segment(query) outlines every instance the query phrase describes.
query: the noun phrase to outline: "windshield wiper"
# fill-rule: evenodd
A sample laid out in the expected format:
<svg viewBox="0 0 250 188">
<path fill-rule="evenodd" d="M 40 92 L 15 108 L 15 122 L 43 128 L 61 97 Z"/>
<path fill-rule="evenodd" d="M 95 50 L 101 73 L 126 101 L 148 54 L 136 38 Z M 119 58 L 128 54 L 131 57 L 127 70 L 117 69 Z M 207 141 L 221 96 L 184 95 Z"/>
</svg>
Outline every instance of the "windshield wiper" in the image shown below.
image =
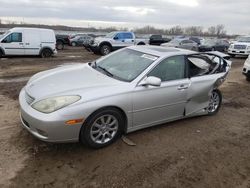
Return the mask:
<svg viewBox="0 0 250 188">
<path fill-rule="evenodd" d="M 105 72 L 108 76 L 112 77 L 115 76 L 106 69 L 106 68 L 96 65 L 96 62 L 95 64 L 96 68 L 98 68 Z"/>
</svg>

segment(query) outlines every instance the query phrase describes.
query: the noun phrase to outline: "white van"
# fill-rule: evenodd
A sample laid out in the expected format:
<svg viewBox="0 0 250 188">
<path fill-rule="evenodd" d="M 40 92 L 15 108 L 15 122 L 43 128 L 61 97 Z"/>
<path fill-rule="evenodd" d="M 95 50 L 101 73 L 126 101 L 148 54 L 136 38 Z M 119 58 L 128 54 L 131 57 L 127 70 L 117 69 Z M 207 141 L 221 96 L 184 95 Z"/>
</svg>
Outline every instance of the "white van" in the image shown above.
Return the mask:
<svg viewBox="0 0 250 188">
<path fill-rule="evenodd" d="M 38 55 L 42 57 L 49 57 L 57 53 L 56 48 L 56 40 L 54 31 L 49 29 L 29 28 L 13 28 L 8 31 L 3 35 L 0 38 L 0 58 L 1 56 L 16 55 Z"/>
</svg>

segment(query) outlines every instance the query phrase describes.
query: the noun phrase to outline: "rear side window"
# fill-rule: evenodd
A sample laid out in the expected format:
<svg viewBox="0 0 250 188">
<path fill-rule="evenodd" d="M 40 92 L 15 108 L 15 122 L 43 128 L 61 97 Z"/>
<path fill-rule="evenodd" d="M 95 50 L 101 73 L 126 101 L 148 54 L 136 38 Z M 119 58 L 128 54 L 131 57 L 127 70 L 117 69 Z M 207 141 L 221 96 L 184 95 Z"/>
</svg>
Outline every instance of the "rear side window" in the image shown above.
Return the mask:
<svg viewBox="0 0 250 188">
<path fill-rule="evenodd" d="M 123 38 L 126 39 L 133 39 L 133 35 L 130 33 L 123 33 Z"/>
<path fill-rule="evenodd" d="M 13 33 L 9 35 L 2 41 L 6 43 L 17 42 L 22 42 L 22 33 Z"/>
<path fill-rule="evenodd" d="M 166 81 L 177 80 L 185 78 L 185 57 L 183 56 L 174 56 L 164 60 L 153 69 L 153 71 L 147 76 L 154 76 L 160 78 L 163 82 Z"/>
<path fill-rule="evenodd" d="M 209 73 L 210 63 L 211 62 L 207 62 L 209 61 L 203 57 L 199 56 L 192 56 L 188 57 L 188 59 L 189 71 L 190 77 L 195 77 L 204 75 L 208 73 Z"/>
</svg>

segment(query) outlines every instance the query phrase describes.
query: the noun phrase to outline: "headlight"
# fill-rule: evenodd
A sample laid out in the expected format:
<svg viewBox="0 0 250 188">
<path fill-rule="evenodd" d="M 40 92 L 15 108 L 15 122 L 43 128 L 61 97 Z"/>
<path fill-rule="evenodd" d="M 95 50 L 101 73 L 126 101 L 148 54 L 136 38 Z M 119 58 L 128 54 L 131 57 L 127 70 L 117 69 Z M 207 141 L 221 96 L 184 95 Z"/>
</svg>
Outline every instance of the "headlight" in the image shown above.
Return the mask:
<svg viewBox="0 0 250 188">
<path fill-rule="evenodd" d="M 82 98 L 79 96 L 62 96 L 58 97 L 53 97 L 42 100 L 37 102 L 32 105 L 33 108 L 40 112 L 45 113 L 51 113 L 60 109 L 76 102 L 80 100 Z"/>
<path fill-rule="evenodd" d="M 228 47 L 231 49 L 235 48 L 234 47 L 234 45 L 232 44 Z"/>
</svg>

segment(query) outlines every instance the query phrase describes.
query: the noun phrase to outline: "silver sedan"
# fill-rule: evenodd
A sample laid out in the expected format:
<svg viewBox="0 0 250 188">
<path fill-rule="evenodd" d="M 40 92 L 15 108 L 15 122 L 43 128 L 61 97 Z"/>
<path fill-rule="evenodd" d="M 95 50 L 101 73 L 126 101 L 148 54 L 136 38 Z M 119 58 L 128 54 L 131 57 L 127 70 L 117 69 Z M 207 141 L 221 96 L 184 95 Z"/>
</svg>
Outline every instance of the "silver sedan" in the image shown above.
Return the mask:
<svg viewBox="0 0 250 188">
<path fill-rule="evenodd" d="M 32 134 L 40 140 L 51 142 L 75 142 L 80 141 L 93 148 L 100 148 L 108 145 L 115 141 L 121 134 L 184 118 L 201 115 L 213 115 L 217 113 L 220 107 L 222 99 L 221 93 L 217 88 L 222 84 L 226 77 L 230 68 L 230 62 L 224 59 L 219 55 L 211 53 L 198 53 L 186 50 L 174 48 L 166 48 L 150 46 L 135 46 L 120 50 L 87 64 L 65 66 L 39 73 L 33 76 L 22 90 L 19 97 L 21 111 L 20 115 L 23 126 Z"/>
</svg>

